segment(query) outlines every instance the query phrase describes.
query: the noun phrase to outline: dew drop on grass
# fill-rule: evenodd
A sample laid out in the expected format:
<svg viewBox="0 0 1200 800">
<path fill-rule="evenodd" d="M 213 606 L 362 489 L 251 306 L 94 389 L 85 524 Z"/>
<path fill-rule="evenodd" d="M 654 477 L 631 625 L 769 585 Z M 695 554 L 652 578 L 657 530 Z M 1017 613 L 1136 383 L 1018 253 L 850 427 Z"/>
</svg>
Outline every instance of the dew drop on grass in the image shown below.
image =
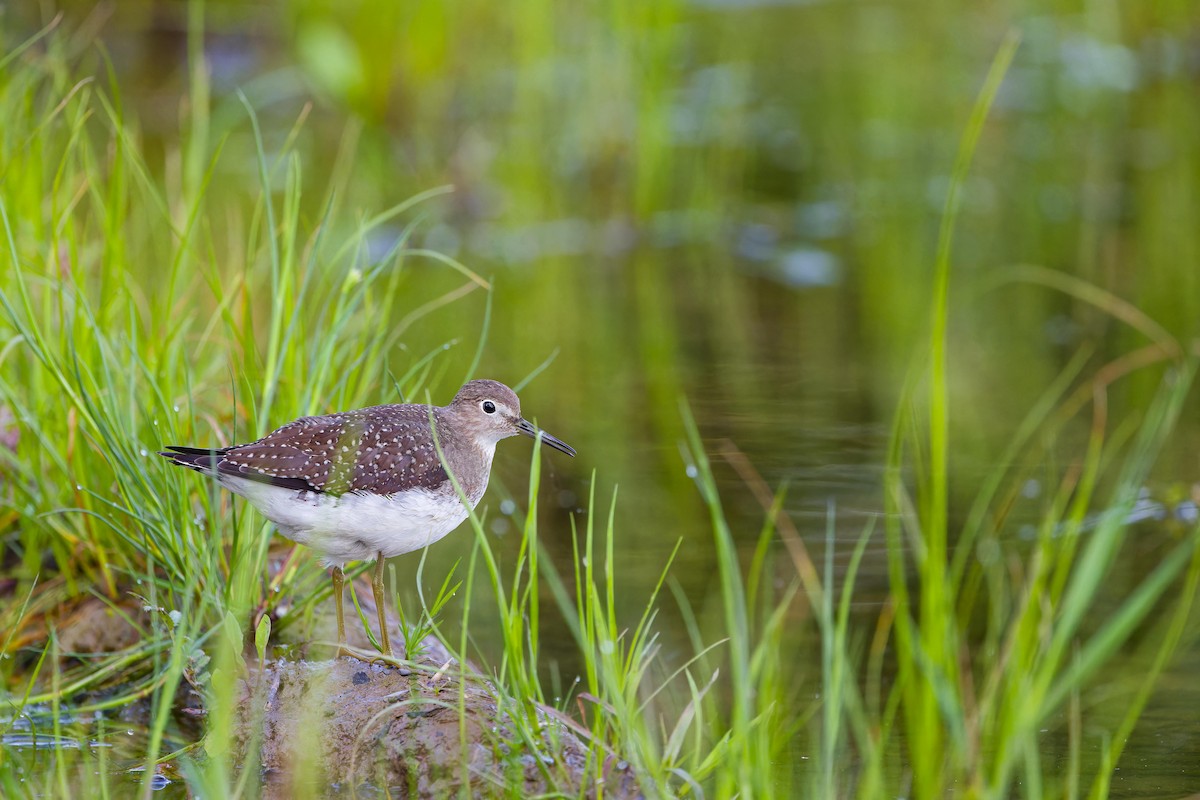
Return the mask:
<svg viewBox="0 0 1200 800">
<path fill-rule="evenodd" d="M 601 642 L 599 648 L 601 653 L 605 655 L 609 655 L 613 653 L 614 649 L 614 645 L 612 641 L 606 639 Z"/>
<path fill-rule="evenodd" d="M 173 409 L 177 414 L 181 410 L 179 405 L 175 404 L 174 406 L 173 404 Z"/>
<path fill-rule="evenodd" d="M 140 455 L 144 457 L 148 456 L 148 452 L 145 448 L 141 448 L 139 451 Z"/>
<path fill-rule="evenodd" d="M 686 468 L 686 473 L 689 478 L 695 479 L 698 475 L 698 471 L 694 465 L 689 464 Z"/>
</svg>

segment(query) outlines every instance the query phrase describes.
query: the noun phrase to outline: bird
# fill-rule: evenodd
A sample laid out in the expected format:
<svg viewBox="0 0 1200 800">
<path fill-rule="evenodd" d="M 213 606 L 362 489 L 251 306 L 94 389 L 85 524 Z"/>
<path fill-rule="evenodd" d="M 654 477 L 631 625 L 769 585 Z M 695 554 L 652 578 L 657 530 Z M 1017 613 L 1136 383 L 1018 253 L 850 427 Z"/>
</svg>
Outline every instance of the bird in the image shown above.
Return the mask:
<svg viewBox="0 0 1200 800">
<path fill-rule="evenodd" d="M 518 435 L 539 438 L 546 445 L 574 458 L 576 450 L 523 418 L 519 398 L 511 388 L 495 380 L 479 379 L 465 383 L 446 407 L 415 403 L 390 404 L 297 419 L 250 443 L 212 449 L 169 445 L 158 455 L 217 480 L 218 484 L 248 501 L 289 540 L 316 549 L 331 572 L 336 604 L 339 655 L 347 654 L 343 611 L 344 567 L 348 561 L 376 561 L 372 585 L 375 596 L 382 654 L 393 657 L 387 631 L 383 584 L 384 559 L 419 550 L 445 537 L 470 515 L 465 500 L 474 510 L 485 493 L 497 442 Z"/>
</svg>

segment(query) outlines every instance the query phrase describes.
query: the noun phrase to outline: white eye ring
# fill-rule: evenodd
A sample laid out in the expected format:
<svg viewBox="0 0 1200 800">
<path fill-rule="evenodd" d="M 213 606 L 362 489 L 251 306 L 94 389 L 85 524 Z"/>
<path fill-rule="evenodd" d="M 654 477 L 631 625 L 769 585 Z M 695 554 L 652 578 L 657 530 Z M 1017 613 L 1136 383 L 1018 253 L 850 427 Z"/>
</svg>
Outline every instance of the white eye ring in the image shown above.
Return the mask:
<svg viewBox="0 0 1200 800">
<path fill-rule="evenodd" d="M 491 400 L 486 400 L 481 403 L 481 407 L 484 413 L 490 414 L 494 414 L 496 411 L 496 406 Z"/>
</svg>

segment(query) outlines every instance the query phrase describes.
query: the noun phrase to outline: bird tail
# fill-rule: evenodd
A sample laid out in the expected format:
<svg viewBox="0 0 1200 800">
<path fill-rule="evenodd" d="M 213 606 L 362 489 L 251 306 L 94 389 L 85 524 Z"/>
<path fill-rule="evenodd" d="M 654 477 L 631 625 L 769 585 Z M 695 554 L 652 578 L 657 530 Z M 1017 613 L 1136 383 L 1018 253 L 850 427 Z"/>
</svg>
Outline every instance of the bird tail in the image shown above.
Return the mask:
<svg viewBox="0 0 1200 800">
<path fill-rule="evenodd" d="M 167 452 L 159 452 L 158 455 L 168 458 L 174 463 L 208 475 L 217 475 L 217 464 L 229 448 L 215 449 L 209 449 L 174 446 L 167 446 Z"/>
</svg>

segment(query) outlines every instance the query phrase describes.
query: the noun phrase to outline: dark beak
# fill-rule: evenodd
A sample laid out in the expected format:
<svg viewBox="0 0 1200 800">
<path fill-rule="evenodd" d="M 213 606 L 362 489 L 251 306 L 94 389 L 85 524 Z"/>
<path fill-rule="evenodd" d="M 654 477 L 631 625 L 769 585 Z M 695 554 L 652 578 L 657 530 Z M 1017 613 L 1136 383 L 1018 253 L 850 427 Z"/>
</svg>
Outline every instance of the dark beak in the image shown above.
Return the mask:
<svg viewBox="0 0 1200 800">
<path fill-rule="evenodd" d="M 570 446 L 546 432 L 539 429 L 525 419 L 521 419 L 516 425 L 521 434 L 534 438 L 540 438 L 544 444 L 573 457 L 576 455 L 576 451 Z"/>
</svg>

